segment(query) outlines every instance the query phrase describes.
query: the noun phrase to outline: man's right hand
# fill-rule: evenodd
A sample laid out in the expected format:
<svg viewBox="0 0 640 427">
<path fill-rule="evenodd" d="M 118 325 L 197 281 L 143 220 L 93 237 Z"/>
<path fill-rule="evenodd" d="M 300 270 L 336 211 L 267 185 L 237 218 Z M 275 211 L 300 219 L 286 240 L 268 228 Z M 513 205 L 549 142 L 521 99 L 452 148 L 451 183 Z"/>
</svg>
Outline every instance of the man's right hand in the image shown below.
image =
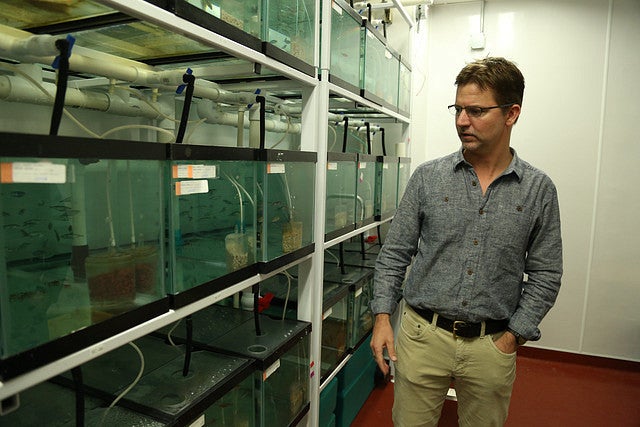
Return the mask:
<svg viewBox="0 0 640 427">
<path fill-rule="evenodd" d="M 397 361 L 394 343 L 394 334 L 390 319 L 390 315 L 386 313 L 380 313 L 375 316 L 375 320 L 372 337 L 370 345 L 375 361 L 384 375 L 384 376 L 388 375 L 390 369 L 384 358 L 383 352 L 386 347 L 391 362 Z"/>
</svg>

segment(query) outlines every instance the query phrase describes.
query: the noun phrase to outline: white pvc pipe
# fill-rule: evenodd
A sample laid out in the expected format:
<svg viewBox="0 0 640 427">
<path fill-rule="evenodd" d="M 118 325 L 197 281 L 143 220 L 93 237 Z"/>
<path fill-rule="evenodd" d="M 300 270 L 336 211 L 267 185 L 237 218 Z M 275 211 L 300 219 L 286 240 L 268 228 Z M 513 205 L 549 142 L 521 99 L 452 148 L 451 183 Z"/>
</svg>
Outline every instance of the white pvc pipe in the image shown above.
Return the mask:
<svg viewBox="0 0 640 427">
<path fill-rule="evenodd" d="M 146 64 L 75 45 L 69 60 L 69 68 L 73 71 L 106 77 L 112 79 L 124 81 L 134 84 L 165 88 L 173 90 L 184 82 L 182 78 L 185 70 L 159 70 Z M 11 58 L 22 62 L 46 64 L 51 64 L 57 54 L 57 50 L 50 52 L 51 42 L 55 43 L 56 38 L 52 36 L 43 38 L 35 36 L 28 32 L 12 28 L 4 25 L 0 25 L 0 52 L 4 52 Z M 213 82 L 196 78 L 194 89 L 194 96 L 222 102 L 245 104 L 255 103 L 255 93 L 233 93 L 222 90 Z M 34 50 L 29 50 L 31 46 L 37 46 Z"/>
<path fill-rule="evenodd" d="M 240 125 L 238 114 L 224 112 L 217 109 L 216 104 L 208 100 L 201 100 L 197 105 L 197 112 L 199 117 L 205 119 L 205 123 L 218 124 L 239 127 Z M 265 119 L 265 130 L 270 132 L 296 134 L 300 134 L 301 130 L 301 123 L 289 123 L 271 119 Z M 243 127 L 250 129 L 250 136 L 251 144 L 257 144 L 256 147 L 259 146 L 259 128 L 260 112 L 258 107 L 249 110 L 249 120 L 244 119 L 244 114 L 242 114 L 243 118 Z"/>
<path fill-rule="evenodd" d="M 65 96 L 65 106 L 83 108 L 106 112 L 116 115 L 154 119 L 159 118 L 159 114 L 147 104 L 143 102 L 128 103 L 116 95 L 81 90 L 68 87 Z M 40 105 L 53 105 L 56 89 L 55 84 L 47 82 L 39 82 L 43 89 L 38 88 L 25 79 L 17 76 L 0 76 L 0 99 L 12 102 L 21 102 Z M 49 95 L 45 94 L 42 89 L 46 90 Z"/>
</svg>

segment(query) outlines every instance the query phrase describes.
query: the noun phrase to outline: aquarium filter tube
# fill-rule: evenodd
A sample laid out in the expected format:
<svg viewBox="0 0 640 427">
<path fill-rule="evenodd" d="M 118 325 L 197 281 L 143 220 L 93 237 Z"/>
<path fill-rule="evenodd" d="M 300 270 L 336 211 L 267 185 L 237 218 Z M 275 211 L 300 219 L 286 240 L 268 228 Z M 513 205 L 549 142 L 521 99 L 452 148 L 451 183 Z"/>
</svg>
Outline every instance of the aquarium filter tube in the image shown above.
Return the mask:
<svg viewBox="0 0 640 427">
<path fill-rule="evenodd" d="M 59 39 L 55 41 L 55 45 L 60 53 L 55 59 L 52 65 L 54 69 L 58 69 L 57 76 L 57 86 L 51 119 L 49 135 L 57 135 L 62 117 L 65 101 L 69 70 L 69 59 L 73 45 L 75 40 L 72 36 L 68 35 L 66 39 Z"/>
<path fill-rule="evenodd" d="M 182 143 L 183 141 L 189 115 L 191 103 L 193 97 L 194 91 L 195 77 L 192 73 L 192 69 L 187 69 L 182 78 L 184 84 L 180 85 L 176 91 L 177 94 L 182 94 L 183 90 L 186 88 L 182 113 L 177 136 L 176 137 L 176 143 Z"/>
</svg>

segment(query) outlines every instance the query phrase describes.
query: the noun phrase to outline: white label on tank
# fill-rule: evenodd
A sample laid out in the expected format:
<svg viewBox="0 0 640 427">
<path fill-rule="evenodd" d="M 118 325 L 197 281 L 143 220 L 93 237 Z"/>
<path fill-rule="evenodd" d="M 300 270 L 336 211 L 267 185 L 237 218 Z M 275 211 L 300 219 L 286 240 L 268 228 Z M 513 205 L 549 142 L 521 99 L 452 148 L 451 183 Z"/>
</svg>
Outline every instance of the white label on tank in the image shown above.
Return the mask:
<svg viewBox="0 0 640 427">
<path fill-rule="evenodd" d="M 280 367 L 280 359 L 278 359 L 270 366 L 263 372 L 263 381 L 264 381 Z"/>
<path fill-rule="evenodd" d="M 182 181 L 176 182 L 176 195 L 181 196 L 179 195 L 200 194 L 208 193 L 209 189 L 207 180 L 193 180 L 191 181 Z"/>
<path fill-rule="evenodd" d="M 338 170 L 338 163 L 336 162 L 328 162 L 327 164 L 327 168 L 328 170 L 332 170 L 334 171 Z"/>
<path fill-rule="evenodd" d="M 217 165 L 207 165 L 198 164 L 194 165 L 173 165 L 173 178 L 191 178 L 196 179 L 217 178 Z"/>
<path fill-rule="evenodd" d="M 56 164 L 49 162 L 13 162 L 9 163 L 0 163 L 0 182 L 5 183 L 37 183 L 62 184 L 66 182 L 66 165 L 62 164 Z"/>
<path fill-rule="evenodd" d="M 281 174 L 285 173 L 285 164 L 283 163 L 268 163 L 267 166 L 267 173 L 270 174 Z"/>
<path fill-rule="evenodd" d="M 367 162 L 359 162 L 359 169 L 366 169 L 367 167 Z"/>
</svg>

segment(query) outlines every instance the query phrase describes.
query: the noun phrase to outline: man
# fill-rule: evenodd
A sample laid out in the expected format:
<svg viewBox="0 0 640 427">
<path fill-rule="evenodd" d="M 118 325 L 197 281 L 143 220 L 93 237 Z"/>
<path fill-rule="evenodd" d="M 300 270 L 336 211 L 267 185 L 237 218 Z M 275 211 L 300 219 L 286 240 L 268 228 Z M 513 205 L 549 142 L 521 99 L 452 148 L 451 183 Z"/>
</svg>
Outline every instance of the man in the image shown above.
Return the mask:
<svg viewBox="0 0 640 427">
<path fill-rule="evenodd" d="M 540 339 L 539 323 L 554 303 L 559 290 L 562 273 L 562 256 L 559 208 L 555 186 L 549 177 L 522 160 L 510 146 L 511 131 L 520 114 L 525 80 L 516 66 L 505 58 L 487 58 L 467 64 L 456 77 L 456 103 L 448 107 L 455 116 L 456 129 L 463 147 L 451 155 L 421 164 L 411 177 L 377 260 L 372 310 L 376 316 L 371 347 L 378 365 L 385 375 L 389 369 L 382 353 L 386 349 L 395 367 L 393 420 L 396 427 L 437 426 L 443 403 L 452 380 L 457 392 L 459 425 L 473 427 L 503 425 L 506 419 L 515 373 L 516 349 L 526 341 Z M 396 343 L 389 319 L 402 295 L 404 302 Z M 407 266 L 412 266 L 404 284 Z"/>
</svg>

